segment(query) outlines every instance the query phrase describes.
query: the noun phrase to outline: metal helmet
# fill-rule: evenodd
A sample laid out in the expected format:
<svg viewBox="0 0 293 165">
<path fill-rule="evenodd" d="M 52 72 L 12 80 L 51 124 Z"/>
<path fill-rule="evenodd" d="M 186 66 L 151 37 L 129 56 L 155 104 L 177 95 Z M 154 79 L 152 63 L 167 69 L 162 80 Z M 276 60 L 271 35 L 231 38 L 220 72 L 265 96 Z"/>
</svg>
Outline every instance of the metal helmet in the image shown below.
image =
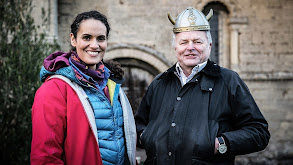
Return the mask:
<svg viewBox="0 0 293 165">
<path fill-rule="evenodd" d="M 187 31 L 209 30 L 210 30 L 210 26 L 208 21 L 209 21 L 213 14 L 213 10 L 211 8 L 210 10 L 207 16 L 206 16 L 201 12 L 191 7 L 189 7 L 180 13 L 175 21 L 173 20 L 171 15 L 168 12 L 168 17 L 170 21 L 174 26 L 173 31 L 175 33 Z"/>
</svg>

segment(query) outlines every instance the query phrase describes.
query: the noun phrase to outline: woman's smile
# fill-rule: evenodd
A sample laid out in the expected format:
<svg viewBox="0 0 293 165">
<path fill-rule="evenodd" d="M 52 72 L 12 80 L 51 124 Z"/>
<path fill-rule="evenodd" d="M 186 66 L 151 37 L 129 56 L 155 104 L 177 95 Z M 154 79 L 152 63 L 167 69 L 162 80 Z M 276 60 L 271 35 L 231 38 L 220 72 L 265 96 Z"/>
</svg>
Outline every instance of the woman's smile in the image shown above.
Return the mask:
<svg viewBox="0 0 293 165">
<path fill-rule="evenodd" d="M 90 56 L 94 57 L 98 56 L 100 52 L 98 51 L 86 51 Z"/>
</svg>

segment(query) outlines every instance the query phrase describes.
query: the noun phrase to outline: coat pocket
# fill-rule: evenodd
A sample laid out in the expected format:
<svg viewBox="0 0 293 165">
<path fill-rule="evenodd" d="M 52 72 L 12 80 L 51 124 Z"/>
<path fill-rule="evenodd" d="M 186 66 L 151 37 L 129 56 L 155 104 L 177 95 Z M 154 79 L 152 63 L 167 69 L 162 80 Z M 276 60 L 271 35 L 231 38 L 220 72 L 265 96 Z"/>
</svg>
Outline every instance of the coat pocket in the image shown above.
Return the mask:
<svg viewBox="0 0 293 165">
<path fill-rule="evenodd" d="M 210 120 L 209 122 L 209 126 L 210 134 L 209 132 L 210 136 L 210 141 L 209 139 L 211 148 L 212 153 L 214 153 L 215 145 L 215 140 L 217 136 L 219 129 L 219 123 L 215 120 Z"/>
<path fill-rule="evenodd" d="M 152 131 L 153 123 L 154 122 L 149 122 L 149 123 L 146 127 L 142 133 L 141 137 L 140 138 L 142 146 L 147 150 L 147 146 L 146 145 L 148 144 L 148 140 L 150 137 L 151 132 L 149 131 Z"/>
</svg>

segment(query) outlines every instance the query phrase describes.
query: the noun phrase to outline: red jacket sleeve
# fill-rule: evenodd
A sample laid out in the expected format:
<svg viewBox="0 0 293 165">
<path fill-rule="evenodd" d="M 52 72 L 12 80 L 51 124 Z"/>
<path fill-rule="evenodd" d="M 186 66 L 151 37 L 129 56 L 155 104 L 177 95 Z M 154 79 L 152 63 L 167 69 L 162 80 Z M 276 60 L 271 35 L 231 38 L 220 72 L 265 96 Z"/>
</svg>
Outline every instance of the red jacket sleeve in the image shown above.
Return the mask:
<svg viewBox="0 0 293 165">
<path fill-rule="evenodd" d="M 31 164 L 64 164 L 64 142 L 66 131 L 66 107 L 67 107 L 65 94 L 66 90 L 62 91 L 58 85 L 53 81 L 48 81 L 41 86 L 36 93 L 32 109 L 32 132 L 31 155 Z"/>
</svg>

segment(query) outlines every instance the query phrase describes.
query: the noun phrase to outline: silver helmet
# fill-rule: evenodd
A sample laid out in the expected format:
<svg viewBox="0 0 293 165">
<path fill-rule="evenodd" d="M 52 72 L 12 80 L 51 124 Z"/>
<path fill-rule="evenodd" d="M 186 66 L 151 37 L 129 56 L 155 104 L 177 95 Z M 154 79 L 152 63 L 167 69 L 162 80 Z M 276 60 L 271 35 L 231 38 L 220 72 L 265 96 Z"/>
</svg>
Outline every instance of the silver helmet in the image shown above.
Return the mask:
<svg viewBox="0 0 293 165">
<path fill-rule="evenodd" d="M 189 7 L 180 13 L 175 21 L 173 20 L 171 15 L 168 12 L 168 17 L 170 21 L 174 26 L 173 31 L 175 33 L 187 31 L 209 30 L 210 30 L 210 26 L 208 21 L 209 21 L 213 14 L 213 10 L 211 8 L 210 10 L 207 16 L 206 16 L 201 12 L 191 7 Z"/>
</svg>

